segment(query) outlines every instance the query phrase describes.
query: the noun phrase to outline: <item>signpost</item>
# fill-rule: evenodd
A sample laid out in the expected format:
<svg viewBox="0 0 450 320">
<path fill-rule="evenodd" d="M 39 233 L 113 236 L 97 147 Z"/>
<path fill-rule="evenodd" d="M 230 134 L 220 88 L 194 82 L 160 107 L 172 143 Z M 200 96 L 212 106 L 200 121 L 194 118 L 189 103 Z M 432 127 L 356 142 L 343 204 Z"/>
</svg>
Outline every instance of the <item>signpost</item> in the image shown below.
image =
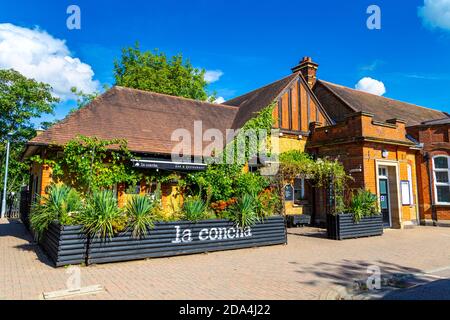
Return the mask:
<svg viewBox="0 0 450 320">
<path fill-rule="evenodd" d="M 12 137 L 12 133 L 8 133 L 7 138 L 6 158 L 5 168 L 4 179 L 4 184 L 2 197 L 1 214 L 0 218 L 4 218 L 6 213 L 6 201 L 7 189 L 8 171 L 9 161 L 10 145 L 10 141 Z"/>
</svg>

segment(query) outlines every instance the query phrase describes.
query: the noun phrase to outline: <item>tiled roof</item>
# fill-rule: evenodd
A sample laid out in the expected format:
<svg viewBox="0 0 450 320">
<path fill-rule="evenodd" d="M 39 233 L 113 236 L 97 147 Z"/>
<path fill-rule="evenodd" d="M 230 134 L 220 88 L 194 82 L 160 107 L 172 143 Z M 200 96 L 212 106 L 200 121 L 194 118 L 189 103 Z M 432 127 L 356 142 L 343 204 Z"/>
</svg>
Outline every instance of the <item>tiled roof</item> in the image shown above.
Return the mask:
<svg viewBox="0 0 450 320">
<path fill-rule="evenodd" d="M 425 121 L 434 121 L 448 118 L 448 116 L 443 112 L 388 98 L 371 94 L 321 80 L 318 80 L 313 90 L 321 103 L 333 120 L 338 121 L 348 113 L 360 111 L 368 112 L 374 114 L 374 119 L 383 122 L 390 119 L 396 118 L 405 120 L 407 126 L 411 126 L 420 124 Z M 330 99 L 330 94 L 334 95 L 344 106 L 340 108 L 336 108 L 337 100 Z"/>
<path fill-rule="evenodd" d="M 230 106 L 235 106 L 239 108 L 235 119 L 232 126 L 233 129 L 241 128 L 245 123 L 256 115 L 256 113 L 260 111 L 272 103 L 278 96 L 294 79 L 298 77 L 298 73 L 294 73 L 282 79 L 248 93 L 227 101 L 223 104 Z"/>
<path fill-rule="evenodd" d="M 446 118 L 434 120 L 426 121 L 424 121 L 420 124 L 425 125 L 437 125 L 446 124 L 450 124 L 450 115 L 446 114 L 447 116 Z"/>
<path fill-rule="evenodd" d="M 75 112 L 62 121 L 31 140 L 29 145 L 50 144 L 63 145 L 78 135 L 95 136 L 104 139 L 122 138 L 128 140 L 128 146 L 131 151 L 138 152 L 164 154 L 170 154 L 173 147 L 179 143 L 170 140 L 173 131 L 180 128 L 189 130 L 193 138 L 194 121 L 202 121 L 203 131 L 212 128 L 218 128 L 225 135 L 225 130 L 231 126 L 238 109 L 236 107 L 220 105 L 133 89 L 116 86 L 97 98 L 87 106 Z"/>
</svg>

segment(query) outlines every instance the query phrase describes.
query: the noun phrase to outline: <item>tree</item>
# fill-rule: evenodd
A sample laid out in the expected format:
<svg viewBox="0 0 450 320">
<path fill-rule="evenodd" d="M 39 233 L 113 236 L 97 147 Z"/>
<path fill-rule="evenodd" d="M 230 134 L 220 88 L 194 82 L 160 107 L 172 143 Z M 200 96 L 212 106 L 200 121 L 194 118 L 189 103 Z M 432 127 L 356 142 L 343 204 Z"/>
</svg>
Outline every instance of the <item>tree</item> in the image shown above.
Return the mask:
<svg viewBox="0 0 450 320">
<path fill-rule="evenodd" d="M 11 68 L 10 70 L 0 70 L 0 162 L 0 176 L 3 182 L 5 167 L 6 145 L 5 141 L 8 133 L 13 132 L 10 158 L 8 191 L 17 191 L 22 183 L 27 182 L 28 166 L 21 161 L 21 157 L 26 143 L 29 139 L 33 138 L 36 134 L 32 121 L 33 118 L 37 118 L 44 114 L 53 114 L 55 104 L 60 100 L 53 96 L 49 85 L 27 78 Z"/>
<path fill-rule="evenodd" d="M 169 58 L 165 54 L 155 49 L 153 52 L 149 51 L 142 52 L 138 44 L 134 45 L 136 46 L 123 49 L 120 61 L 115 60 L 114 73 L 116 84 L 121 86 L 188 98 L 205 101 L 208 100 L 207 87 L 208 83 L 204 79 L 205 70 L 194 68 L 191 64 L 189 60 L 184 61 L 183 56 L 179 54 Z"/>
</svg>

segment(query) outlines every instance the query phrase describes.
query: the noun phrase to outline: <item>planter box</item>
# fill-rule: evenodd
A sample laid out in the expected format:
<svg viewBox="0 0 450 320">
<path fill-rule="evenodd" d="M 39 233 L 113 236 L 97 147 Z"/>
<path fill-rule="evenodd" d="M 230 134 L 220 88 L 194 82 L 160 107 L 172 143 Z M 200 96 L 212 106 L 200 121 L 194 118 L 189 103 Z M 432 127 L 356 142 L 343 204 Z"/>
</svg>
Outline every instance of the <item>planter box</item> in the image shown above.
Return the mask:
<svg viewBox="0 0 450 320">
<path fill-rule="evenodd" d="M 263 222 L 242 230 L 237 229 L 233 223 L 227 220 L 207 220 L 196 222 L 180 221 L 155 224 L 154 228 L 150 229 L 145 237 L 139 239 L 133 238 L 130 231 L 122 233 L 110 239 L 93 238 L 89 242 L 87 253 L 87 264 L 93 264 L 172 256 L 226 250 L 282 244 L 287 243 L 284 220 L 282 216 L 268 218 Z"/>
<path fill-rule="evenodd" d="M 48 256 L 57 267 L 67 265 L 84 263 L 86 259 L 87 238 L 83 232 L 81 226 L 62 226 L 57 223 L 52 223 L 44 233 L 42 237 L 39 241 L 40 245 L 44 249 Z"/>
<path fill-rule="evenodd" d="M 381 214 L 376 216 L 366 217 L 362 218 L 358 223 L 355 223 L 352 214 L 339 214 L 337 215 L 327 215 L 327 235 L 329 239 L 341 240 L 353 238 L 376 236 L 379 236 L 383 234 L 383 219 Z"/>
</svg>

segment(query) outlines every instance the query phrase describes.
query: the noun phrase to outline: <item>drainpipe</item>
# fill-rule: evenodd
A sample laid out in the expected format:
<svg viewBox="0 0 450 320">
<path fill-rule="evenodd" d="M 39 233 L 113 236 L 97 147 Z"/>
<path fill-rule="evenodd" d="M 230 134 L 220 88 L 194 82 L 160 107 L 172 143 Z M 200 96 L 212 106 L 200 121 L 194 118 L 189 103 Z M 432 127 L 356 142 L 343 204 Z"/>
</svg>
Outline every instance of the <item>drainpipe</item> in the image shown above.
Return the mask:
<svg viewBox="0 0 450 320">
<path fill-rule="evenodd" d="M 435 203 L 433 193 L 433 189 L 432 185 L 433 181 L 432 176 L 430 164 L 430 157 L 428 152 L 424 154 L 424 157 L 426 161 L 427 171 L 429 183 L 429 194 L 431 202 L 432 217 L 433 223 L 434 224 L 438 223 L 437 222 L 437 217 Z"/>
</svg>

